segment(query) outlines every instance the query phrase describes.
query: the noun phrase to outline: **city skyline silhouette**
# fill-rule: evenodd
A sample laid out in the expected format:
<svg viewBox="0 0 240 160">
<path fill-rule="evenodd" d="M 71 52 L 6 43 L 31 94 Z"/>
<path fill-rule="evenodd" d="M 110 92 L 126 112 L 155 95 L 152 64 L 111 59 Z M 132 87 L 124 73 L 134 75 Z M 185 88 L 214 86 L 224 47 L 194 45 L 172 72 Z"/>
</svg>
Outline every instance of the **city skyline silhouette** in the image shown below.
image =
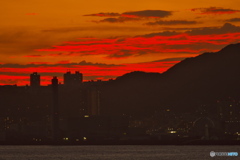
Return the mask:
<svg viewBox="0 0 240 160">
<path fill-rule="evenodd" d="M 239 156 L 240 134 L 240 6 L 240 0 L 223 1 L 215 0 L 206 0 L 196 1 L 184 0 L 180 1 L 176 0 L 161 1 L 157 0 L 120 1 L 104 0 L 79 1 L 75 0 L 52 0 L 48 1 L 38 0 L 20 0 L 16 1 L 2 1 L 0 7 L 0 160 L 6 160 L 17 159 L 21 160 L 30 159 L 38 160 L 43 159 L 60 160 L 67 159 L 111 160 L 174 159 L 193 159 L 200 160 L 214 157 L 227 156 L 235 157 Z"/>
<path fill-rule="evenodd" d="M 113 80 L 105 81 L 93 81 L 83 82 L 84 75 L 78 71 L 72 73 L 69 71 L 64 74 L 64 83 L 60 84 L 56 76 L 52 77 L 51 85 L 45 86 L 40 85 L 41 76 L 36 72 L 29 75 L 30 85 L 23 86 L 11 85 L 0 86 L 1 123 L 2 143 L 7 144 L 139 144 L 234 144 L 238 144 L 240 129 L 239 124 L 240 86 L 238 85 L 240 78 L 238 73 L 240 66 L 238 62 L 239 57 L 240 43 L 229 45 L 215 53 L 205 53 L 196 57 L 186 59 L 177 64 L 164 73 L 149 73 L 138 71 L 128 73 Z"/>
</svg>

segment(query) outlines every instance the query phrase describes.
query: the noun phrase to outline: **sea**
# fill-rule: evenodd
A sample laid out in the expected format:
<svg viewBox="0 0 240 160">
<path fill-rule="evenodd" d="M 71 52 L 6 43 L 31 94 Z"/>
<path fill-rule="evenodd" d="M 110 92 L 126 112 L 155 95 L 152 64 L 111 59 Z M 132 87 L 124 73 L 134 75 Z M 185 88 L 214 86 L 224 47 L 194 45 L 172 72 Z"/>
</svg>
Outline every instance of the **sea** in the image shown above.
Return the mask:
<svg viewBox="0 0 240 160">
<path fill-rule="evenodd" d="M 222 146 L 190 145 L 183 146 L 177 145 L 178 146 L 170 145 L 93 145 L 71 146 L 60 146 L 42 145 L 36 146 L 38 145 L 24 146 L 18 145 L 14 146 L 8 145 L 2 145 L 0 148 L 0 160 L 206 160 L 210 159 L 212 160 L 216 159 L 217 160 L 222 159 L 227 160 L 236 159 L 240 159 L 240 146 L 228 146 L 226 145 Z M 232 153 L 239 153 L 239 155 L 229 156 L 222 154 L 215 154 L 217 153 L 227 153 L 225 152 Z M 211 150 L 214 154 L 210 155 Z"/>
</svg>

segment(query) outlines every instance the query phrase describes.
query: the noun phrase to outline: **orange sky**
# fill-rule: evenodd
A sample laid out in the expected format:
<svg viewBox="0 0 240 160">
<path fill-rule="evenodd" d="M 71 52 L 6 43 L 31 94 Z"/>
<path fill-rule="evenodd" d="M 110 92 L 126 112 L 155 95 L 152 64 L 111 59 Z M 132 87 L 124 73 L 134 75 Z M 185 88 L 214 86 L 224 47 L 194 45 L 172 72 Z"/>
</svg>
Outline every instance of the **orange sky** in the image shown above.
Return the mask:
<svg viewBox="0 0 240 160">
<path fill-rule="evenodd" d="M 128 72 L 135 71 L 157 72 L 162 73 L 179 61 L 187 57 L 192 57 L 204 52 L 209 52 L 216 51 L 229 44 L 240 42 L 240 0 L 225 1 L 213 0 L 205 0 L 195 2 L 188 0 L 170 0 L 163 2 L 156 0 L 134 0 L 130 1 L 123 0 L 119 1 L 103 0 L 80 1 L 74 0 L 51 0 L 47 1 L 39 0 L 0 1 L 0 85 L 11 84 L 25 85 L 29 83 L 29 74 L 36 71 L 42 75 L 42 85 L 49 84 L 51 77 L 57 75 L 62 82 L 62 74 L 68 70 L 73 71 L 81 71 L 84 75 L 84 80 L 99 79 L 106 80 L 110 78 L 114 78 Z"/>
</svg>

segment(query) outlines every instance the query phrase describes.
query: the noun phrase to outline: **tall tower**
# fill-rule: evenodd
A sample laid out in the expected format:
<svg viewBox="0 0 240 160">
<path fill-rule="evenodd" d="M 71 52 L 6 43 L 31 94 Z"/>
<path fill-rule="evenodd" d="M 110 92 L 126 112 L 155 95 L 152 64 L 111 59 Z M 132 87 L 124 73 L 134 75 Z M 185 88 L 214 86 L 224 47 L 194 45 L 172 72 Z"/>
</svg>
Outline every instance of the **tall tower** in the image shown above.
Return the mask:
<svg viewBox="0 0 240 160">
<path fill-rule="evenodd" d="M 53 139 L 56 143 L 59 139 L 59 104 L 58 100 L 59 102 L 58 93 L 58 80 L 56 76 L 54 78 L 53 76 L 52 83 L 52 87 L 53 99 L 52 112 L 53 124 L 52 122 L 53 132 Z"/>
<path fill-rule="evenodd" d="M 83 78 L 83 74 L 78 71 L 76 71 L 74 77 L 74 81 L 77 85 L 78 84 L 82 83 Z"/>
<path fill-rule="evenodd" d="M 68 85 L 71 84 L 71 72 L 69 70 L 68 72 L 64 74 L 64 85 Z"/>
<path fill-rule="evenodd" d="M 73 86 L 80 85 L 82 83 L 83 77 L 82 73 L 81 73 L 78 71 L 75 72 L 75 74 L 71 74 L 70 70 L 69 72 L 65 73 L 64 76 L 64 85 L 69 86 Z"/>
<path fill-rule="evenodd" d="M 95 116 L 100 115 L 100 91 L 96 86 L 92 86 L 88 91 L 88 111 L 89 115 L 93 115 Z"/>
<path fill-rule="evenodd" d="M 32 72 L 34 73 L 30 74 L 30 86 L 33 87 L 39 87 L 40 85 L 40 75 L 36 72 Z"/>
</svg>

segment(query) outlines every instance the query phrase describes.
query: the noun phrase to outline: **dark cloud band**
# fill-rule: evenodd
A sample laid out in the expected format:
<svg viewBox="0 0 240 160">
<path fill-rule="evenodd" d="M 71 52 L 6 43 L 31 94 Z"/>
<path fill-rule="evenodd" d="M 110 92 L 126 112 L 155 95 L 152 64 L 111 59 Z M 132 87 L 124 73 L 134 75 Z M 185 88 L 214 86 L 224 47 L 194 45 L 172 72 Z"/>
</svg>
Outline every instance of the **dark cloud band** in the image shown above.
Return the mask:
<svg viewBox="0 0 240 160">
<path fill-rule="evenodd" d="M 148 25 L 186 25 L 197 24 L 198 22 L 197 21 L 193 21 L 181 20 L 175 20 L 163 21 L 159 20 L 161 21 L 149 22 L 145 24 Z"/>
<path fill-rule="evenodd" d="M 190 10 L 192 11 L 196 11 L 201 13 L 199 14 L 232 14 L 238 12 L 240 12 L 240 10 L 228 9 L 229 8 L 214 7 L 211 7 L 207 8 L 194 8 Z"/>
</svg>

